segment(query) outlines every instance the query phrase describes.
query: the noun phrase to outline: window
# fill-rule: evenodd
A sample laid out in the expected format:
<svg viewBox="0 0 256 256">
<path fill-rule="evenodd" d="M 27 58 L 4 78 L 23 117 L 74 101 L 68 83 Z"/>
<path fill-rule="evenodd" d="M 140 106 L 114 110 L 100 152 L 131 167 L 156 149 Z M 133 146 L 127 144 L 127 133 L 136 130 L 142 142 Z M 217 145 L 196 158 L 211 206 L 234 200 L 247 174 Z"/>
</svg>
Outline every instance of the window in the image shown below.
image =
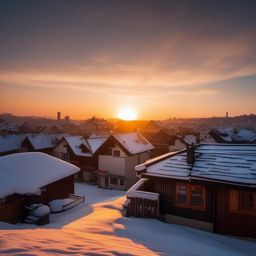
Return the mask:
<svg viewBox="0 0 256 256">
<path fill-rule="evenodd" d="M 120 181 L 120 185 L 123 186 L 124 186 L 124 179 L 121 178 Z"/>
<path fill-rule="evenodd" d="M 254 208 L 254 193 L 252 192 L 240 192 L 239 195 L 239 208 L 243 210 L 253 210 Z"/>
<path fill-rule="evenodd" d="M 203 186 L 186 184 L 177 183 L 176 186 L 176 200 L 175 205 L 179 207 L 183 207 L 190 208 L 198 210 L 205 210 L 205 189 Z"/>
<path fill-rule="evenodd" d="M 239 191 L 231 190 L 230 193 L 230 210 L 233 212 L 244 214 L 251 214 L 255 215 L 256 213 L 256 193 L 254 192 Z"/>
<path fill-rule="evenodd" d="M 116 178 L 110 178 L 110 183 L 114 185 L 118 185 L 118 179 Z"/>
<path fill-rule="evenodd" d="M 113 151 L 113 156 L 115 157 L 119 157 L 120 155 L 120 151 L 116 150 Z"/>
<path fill-rule="evenodd" d="M 112 153 L 112 149 L 106 149 L 104 153 L 104 155 L 110 155 L 111 157 Z"/>
<path fill-rule="evenodd" d="M 68 153 L 66 153 L 62 152 L 61 155 L 61 159 L 64 160 L 68 160 Z"/>
<path fill-rule="evenodd" d="M 187 188 L 188 188 L 186 184 L 177 184 L 176 187 L 176 204 L 183 205 L 181 204 L 186 205 L 187 205 L 188 197 L 188 193 Z"/>
<path fill-rule="evenodd" d="M 197 186 L 191 185 L 190 190 L 190 204 L 191 206 L 200 207 L 204 207 L 205 197 L 204 199 L 205 192 L 204 187 L 200 186 Z"/>
</svg>

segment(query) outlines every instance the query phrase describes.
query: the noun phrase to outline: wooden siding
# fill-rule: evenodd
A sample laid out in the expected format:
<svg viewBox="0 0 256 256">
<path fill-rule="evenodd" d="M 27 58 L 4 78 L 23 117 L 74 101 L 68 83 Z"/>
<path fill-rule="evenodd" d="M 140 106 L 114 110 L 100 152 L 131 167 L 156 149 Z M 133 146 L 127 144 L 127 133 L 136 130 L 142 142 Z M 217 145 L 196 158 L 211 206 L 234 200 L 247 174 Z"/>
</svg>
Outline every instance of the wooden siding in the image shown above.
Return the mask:
<svg viewBox="0 0 256 256">
<path fill-rule="evenodd" d="M 205 211 L 175 206 L 175 190 L 176 182 L 181 182 L 180 180 L 178 181 L 167 179 L 161 179 L 155 178 L 157 179 L 151 179 L 153 182 L 153 192 L 160 193 L 160 214 L 164 215 L 165 214 L 171 214 L 183 217 L 188 218 L 209 222 L 214 222 L 215 214 L 215 209 L 214 205 L 215 201 L 215 195 L 213 190 L 206 186 L 205 185 L 206 193 L 205 197 L 206 203 Z"/>
<path fill-rule="evenodd" d="M 126 215 L 129 216 L 142 217 L 153 218 L 157 218 L 159 215 L 159 202 L 155 200 L 153 200 L 142 198 L 130 198 L 131 201 L 128 207 L 127 206 L 127 211 Z"/>
<path fill-rule="evenodd" d="M 72 176 L 67 177 L 56 182 L 50 184 L 46 186 L 46 191 L 42 193 L 42 200 L 46 200 L 45 203 L 47 203 L 52 200 L 57 199 L 67 198 L 69 195 L 74 193 L 74 175 L 70 175 Z M 44 193 L 47 193 L 47 196 L 44 195 Z"/>
<path fill-rule="evenodd" d="M 256 215 L 241 214 L 233 212 L 230 211 L 230 203 L 229 190 L 227 189 L 220 189 L 222 190 L 218 190 L 217 197 L 217 202 L 216 225 L 216 232 L 224 234 L 236 235 L 241 236 L 252 237 L 256 238 Z"/>
<path fill-rule="evenodd" d="M 11 223 L 16 223 L 22 220 L 24 215 L 24 206 L 27 206 L 33 203 L 39 203 L 48 204 L 49 201 L 56 199 L 60 199 L 69 197 L 69 194 L 74 194 L 74 175 L 70 176 L 50 184 L 44 187 L 42 191 L 41 195 L 31 195 L 25 196 L 13 195 L 7 198 L 5 202 L 0 203 L 0 221 L 3 221 Z"/>
<path fill-rule="evenodd" d="M 0 221 L 3 221 L 14 224 L 21 220 L 23 206 L 22 203 L 22 199 L 18 196 L 15 196 L 15 195 L 8 199 L 7 200 L 5 203 L 0 204 Z"/>
</svg>

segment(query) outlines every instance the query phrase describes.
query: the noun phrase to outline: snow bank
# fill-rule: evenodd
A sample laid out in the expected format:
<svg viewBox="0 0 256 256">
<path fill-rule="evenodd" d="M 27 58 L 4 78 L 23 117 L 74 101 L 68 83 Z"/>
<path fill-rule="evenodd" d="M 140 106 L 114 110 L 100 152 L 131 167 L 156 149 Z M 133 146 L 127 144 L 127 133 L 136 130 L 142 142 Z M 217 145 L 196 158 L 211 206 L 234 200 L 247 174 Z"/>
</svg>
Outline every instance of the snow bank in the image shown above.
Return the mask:
<svg viewBox="0 0 256 256">
<path fill-rule="evenodd" d="M 33 215 L 40 217 L 47 215 L 50 213 L 50 209 L 49 206 L 45 205 L 42 205 L 40 206 L 33 211 Z"/>
<path fill-rule="evenodd" d="M 64 199 L 58 199 L 50 201 L 49 203 L 51 211 L 52 212 L 59 212 L 63 210 L 63 206 L 64 206 L 74 201 L 74 200 L 70 198 L 66 198 Z"/>
<path fill-rule="evenodd" d="M 83 193 L 90 202 L 86 201 L 81 207 L 76 207 L 69 211 L 57 214 L 51 216 L 51 223 L 45 226 L 40 228 L 27 224 L 15 225 L 0 223 L 0 239 L 1 243 L 0 250 L 0 255 L 100 255 L 104 256 L 117 255 L 159 255 L 186 256 L 190 255 L 205 256 L 245 256 L 254 256 L 256 249 L 256 242 L 241 240 L 184 227 L 165 223 L 153 219 L 131 218 L 126 218 L 121 215 L 122 206 L 124 201 L 123 192 L 112 190 L 100 189 L 93 186 L 82 184 L 77 184 L 75 193 Z M 72 218 L 76 215 L 76 219 Z"/>
</svg>

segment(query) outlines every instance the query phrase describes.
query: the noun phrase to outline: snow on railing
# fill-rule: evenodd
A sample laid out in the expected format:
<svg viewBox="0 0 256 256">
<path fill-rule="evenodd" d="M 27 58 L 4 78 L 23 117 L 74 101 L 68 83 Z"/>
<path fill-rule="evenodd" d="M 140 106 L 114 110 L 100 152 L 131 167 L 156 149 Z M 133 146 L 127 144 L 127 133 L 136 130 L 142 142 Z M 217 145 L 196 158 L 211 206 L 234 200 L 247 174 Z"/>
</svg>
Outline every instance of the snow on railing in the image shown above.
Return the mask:
<svg viewBox="0 0 256 256">
<path fill-rule="evenodd" d="M 126 197 L 129 198 L 142 198 L 152 200 L 159 200 L 159 194 L 157 193 L 149 192 L 140 190 L 138 190 L 142 188 L 149 179 L 145 178 L 142 178 L 126 192 Z"/>
</svg>

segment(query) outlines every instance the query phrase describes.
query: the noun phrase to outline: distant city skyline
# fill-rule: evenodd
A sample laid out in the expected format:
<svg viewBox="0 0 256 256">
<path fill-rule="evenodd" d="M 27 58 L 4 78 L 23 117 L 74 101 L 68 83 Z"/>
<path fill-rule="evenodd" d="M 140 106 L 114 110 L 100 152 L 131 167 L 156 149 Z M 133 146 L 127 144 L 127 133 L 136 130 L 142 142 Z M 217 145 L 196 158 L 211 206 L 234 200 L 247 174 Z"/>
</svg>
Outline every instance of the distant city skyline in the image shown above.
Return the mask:
<svg viewBox="0 0 256 256">
<path fill-rule="evenodd" d="M 171 117 L 202 117 L 225 116 L 227 110 L 231 116 L 255 113 L 256 99 L 256 26 L 256 1 L 226 1 L 108 1 L 29 1 L 8 1 L 2 0 L 0 4 L 0 32 L 1 36 L 0 59 L 0 113 L 9 112 L 15 115 L 56 116 L 57 110 L 73 119 L 84 119 L 95 115 L 104 118 L 119 117 L 121 113 L 141 119 L 165 119 Z"/>
</svg>

